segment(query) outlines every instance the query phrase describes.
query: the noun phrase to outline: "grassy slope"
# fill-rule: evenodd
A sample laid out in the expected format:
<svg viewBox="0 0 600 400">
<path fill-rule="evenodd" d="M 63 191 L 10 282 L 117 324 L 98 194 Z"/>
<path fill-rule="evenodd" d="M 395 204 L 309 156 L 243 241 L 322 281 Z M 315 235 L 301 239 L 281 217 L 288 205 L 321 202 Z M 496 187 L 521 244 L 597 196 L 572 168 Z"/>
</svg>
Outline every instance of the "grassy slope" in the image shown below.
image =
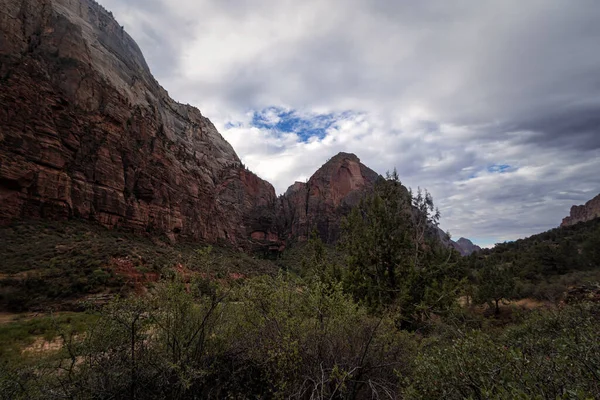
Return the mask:
<svg viewBox="0 0 600 400">
<path fill-rule="evenodd" d="M 11 320 L 0 323 L 0 359 L 13 361 L 18 360 L 24 361 L 25 358 L 29 357 L 36 358 L 43 354 L 43 349 L 34 348 L 32 345 L 36 342 L 36 338 L 41 343 L 54 341 L 62 335 L 68 338 L 71 335 L 76 335 L 84 333 L 87 329 L 89 325 L 94 323 L 99 317 L 95 315 L 86 313 L 77 313 L 68 312 L 57 314 L 25 315 L 15 315 Z M 23 351 L 31 346 L 30 351 Z"/>
<path fill-rule="evenodd" d="M 200 243 L 179 243 L 171 246 L 165 238 L 145 237 L 118 230 L 111 230 L 89 223 L 78 221 L 36 221 L 19 223 L 9 227 L 0 228 L 0 310 L 9 311 L 40 310 L 48 308 L 72 308 L 78 299 L 91 295 L 100 296 L 108 294 L 129 291 L 142 283 L 170 275 L 177 271 L 192 274 L 196 273 L 211 279 L 227 278 L 233 274 L 238 277 L 274 273 L 278 269 L 272 262 L 255 258 L 231 248 L 220 246 L 211 247 L 210 253 L 205 252 L 210 246 Z"/>
</svg>

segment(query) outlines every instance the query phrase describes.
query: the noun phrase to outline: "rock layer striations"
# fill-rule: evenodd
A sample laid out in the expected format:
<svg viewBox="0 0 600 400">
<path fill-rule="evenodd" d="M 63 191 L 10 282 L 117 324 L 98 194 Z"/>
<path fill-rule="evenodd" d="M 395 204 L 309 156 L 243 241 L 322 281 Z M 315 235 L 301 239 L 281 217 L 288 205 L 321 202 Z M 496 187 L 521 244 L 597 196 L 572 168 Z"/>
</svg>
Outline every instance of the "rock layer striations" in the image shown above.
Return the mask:
<svg viewBox="0 0 600 400">
<path fill-rule="evenodd" d="M 321 239 L 327 243 L 334 243 L 339 239 L 341 221 L 364 197 L 374 193 L 376 181 L 384 178 L 363 164 L 356 155 L 347 153 L 339 153 L 317 170 L 306 183 L 298 182 L 289 187 L 284 195 L 280 197 L 280 206 L 277 219 L 280 228 L 272 230 L 279 232 L 279 237 L 302 241 L 307 239 L 313 229 L 317 231 Z M 469 255 L 481 249 L 466 238 L 462 238 L 457 242 L 452 241 L 446 233 L 437 227 L 432 230 L 440 242 L 447 247 L 453 248 L 463 255 Z M 408 196 L 408 189 L 404 188 Z"/>
<path fill-rule="evenodd" d="M 163 232 L 174 238 L 180 236 L 212 240 L 225 239 L 235 243 L 252 235 L 255 230 L 268 230 L 277 200 L 272 186 L 244 168 L 233 149 L 216 130 L 212 123 L 195 108 L 174 102 L 152 76 L 138 46 L 108 12 L 92 0 L 0 0 L 0 222 L 5 223 L 16 218 L 80 218 L 94 220 L 108 226 L 122 226 L 140 230 Z"/>
<path fill-rule="evenodd" d="M 46 218 L 51 219 L 77 218 L 96 221 L 106 226 L 167 234 L 173 241 L 180 237 L 213 241 L 223 240 L 251 248 L 279 251 L 290 241 L 305 240 L 315 228 L 326 243 L 333 243 L 339 238 L 341 220 L 366 195 L 372 192 L 379 175 L 361 163 L 354 154 L 340 153 L 329 160 L 305 183 L 296 182 L 278 199 L 272 186 L 246 169 L 231 146 L 196 108 L 175 102 L 153 77 L 137 44 L 113 18 L 111 14 L 93 0 L 0 0 L 0 225 L 16 219 Z"/>
</svg>

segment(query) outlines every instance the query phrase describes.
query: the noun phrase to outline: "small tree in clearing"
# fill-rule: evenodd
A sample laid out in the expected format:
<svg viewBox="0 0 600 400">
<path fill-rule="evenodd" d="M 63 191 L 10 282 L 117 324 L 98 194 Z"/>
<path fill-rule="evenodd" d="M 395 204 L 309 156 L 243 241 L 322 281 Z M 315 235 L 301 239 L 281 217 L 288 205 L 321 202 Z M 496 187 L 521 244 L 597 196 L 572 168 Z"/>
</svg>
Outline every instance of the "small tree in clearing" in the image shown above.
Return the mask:
<svg viewBox="0 0 600 400">
<path fill-rule="evenodd" d="M 511 271 L 507 266 L 497 265 L 490 265 L 485 267 L 480 271 L 479 280 L 479 284 L 476 295 L 476 302 L 480 304 L 487 303 L 491 309 L 493 308 L 496 315 L 500 313 L 499 304 L 502 300 L 508 299 L 514 295 L 515 287 L 515 283 Z"/>
</svg>

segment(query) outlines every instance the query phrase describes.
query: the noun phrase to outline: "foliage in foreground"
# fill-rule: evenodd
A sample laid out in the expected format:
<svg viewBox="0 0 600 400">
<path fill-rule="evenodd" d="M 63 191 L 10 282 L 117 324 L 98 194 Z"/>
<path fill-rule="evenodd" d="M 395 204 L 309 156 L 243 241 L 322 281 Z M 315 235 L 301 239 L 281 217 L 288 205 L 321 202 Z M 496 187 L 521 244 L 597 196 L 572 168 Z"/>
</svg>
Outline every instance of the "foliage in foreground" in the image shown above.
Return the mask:
<svg viewBox="0 0 600 400">
<path fill-rule="evenodd" d="M 413 398 L 428 399 L 442 398 L 447 399 L 583 399 L 600 398 L 600 333 L 598 329 L 600 321 L 600 309 L 597 305 L 583 304 L 560 311 L 534 314 L 521 325 L 508 328 L 500 335 L 475 331 L 449 343 L 435 342 L 425 347 L 417 359 L 412 382 L 406 396 Z"/>
<path fill-rule="evenodd" d="M 456 307 L 466 274 L 458 265 L 458 254 L 442 245 L 438 239 L 437 228 L 439 213 L 435 208 L 430 194 L 419 189 L 416 195 L 403 188 L 395 171 L 377 183 L 374 194 L 363 199 L 343 222 L 340 246 L 346 256 L 343 279 L 345 289 L 355 300 L 364 304 L 371 310 L 395 309 L 399 327 L 413 330 L 418 328 L 422 321 L 433 315 L 444 315 Z"/>
<path fill-rule="evenodd" d="M 66 337 L 63 354 L 36 366 L 7 370 L 0 385 L 6 398 L 170 398 L 174 399 L 201 398 L 366 398 L 398 393 L 400 389 L 397 374 L 407 375 L 416 349 L 410 334 L 396 330 L 389 318 L 371 316 L 342 292 L 341 287 L 317 282 L 307 285 L 293 279 L 281 276 L 258 278 L 225 293 L 218 290 L 199 291 L 197 286 L 188 292 L 181 282 L 161 283 L 149 297 L 117 301 L 104 308 L 99 322 L 91 326 L 83 338 Z"/>
<path fill-rule="evenodd" d="M 600 321 L 600 305 L 584 303 L 553 311 L 535 312 L 526 317 L 523 323 L 498 331 L 469 330 L 464 327 L 446 327 L 452 334 L 453 340 L 434 335 L 424 339 L 396 328 L 391 318 L 373 316 L 342 292 L 341 287 L 315 280 L 311 284 L 284 276 L 257 278 L 225 292 L 205 284 L 195 285 L 188 290 L 181 282 L 160 283 L 150 295 L 141 298 L 115 301 L 102 309 L 98 321 L 91 321 L 86 334 L 64 335 L 65 349 L 34 364 L 1 364 L 0 392 L 5 399 L 102 399 L 117 398 L 157 399 L 240 398 L 345 399 L 396 398 L 419 399 L 511 399 L 515 398 L 566 399 L 598 398 L 600 394 L 600 333 L 597 328 Z"/>
</svg>

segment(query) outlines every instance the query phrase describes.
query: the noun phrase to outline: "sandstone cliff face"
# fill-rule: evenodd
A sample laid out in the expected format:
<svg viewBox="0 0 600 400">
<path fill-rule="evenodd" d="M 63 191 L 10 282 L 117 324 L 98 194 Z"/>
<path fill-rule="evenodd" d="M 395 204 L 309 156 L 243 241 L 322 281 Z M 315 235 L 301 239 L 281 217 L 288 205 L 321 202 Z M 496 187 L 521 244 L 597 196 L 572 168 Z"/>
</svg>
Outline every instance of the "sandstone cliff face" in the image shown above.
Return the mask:
<svg viewBox="0 0 600 400">
<path fill-rule="evenodd" d="M 339 237 L 340 222 L 343 216 L 347 215 L 353 207 L 357 205 L 362 197 L 373 191 L 375 182 L 379 179 L 379 175 L 361 163 L 355 154 L 339 153 L 322 166 L 306 183 L 297 182 L 289 188 L 281 198 L 281 206 L 279 219 L 285 228 L 288 237 L 306 240 L 313 228 L 317 229 L 322 240 L 328 243 L 334 243 Z"/>
<path fill-rule="evenodd" d="M 195 108 L 176 103 L 153 78 L 137 45 L 108 12 L 92 0 L 0 0 L 0 224 L 16 218 L 66 218 L 75 217 L 94 220 L 108 226 L 121 226 L 167 233 L 172 239 L 180 235 L 210 240 L 225 239 L 235 243 L 272 224 L 263 215 L 271 216 L 277 201 L 273 187 L 244 168 L 231 146 L 220 135 L 210 121 Z"/>
<path fill-rule="evenodd" d="M 588 221 L 596 218 L 600 218 L 600 194 L 583 205 L 577 206 L 573 206 L 570 211 L 570 216 L 564 218 L 561 224 L 562 227 L 567 226 L 571 226 L 576 224 L 582 222 Z"/>
</svg>

